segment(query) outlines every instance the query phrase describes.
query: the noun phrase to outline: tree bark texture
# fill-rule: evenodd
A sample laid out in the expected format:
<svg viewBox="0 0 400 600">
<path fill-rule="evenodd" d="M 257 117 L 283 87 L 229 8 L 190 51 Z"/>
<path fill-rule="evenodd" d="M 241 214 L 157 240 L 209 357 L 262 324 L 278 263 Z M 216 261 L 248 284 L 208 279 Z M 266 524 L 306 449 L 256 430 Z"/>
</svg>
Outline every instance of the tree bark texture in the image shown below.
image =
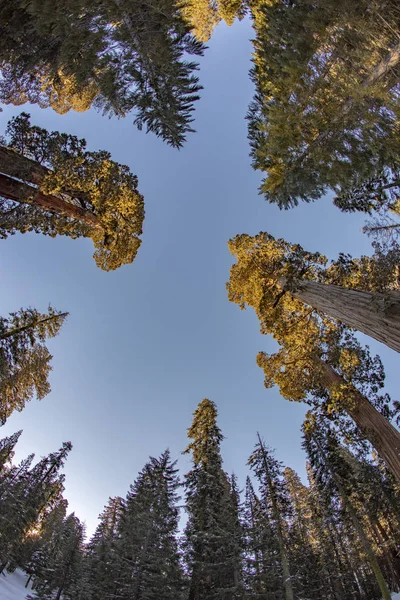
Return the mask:
<svg viewBox="0 0 400 600">
<path fill-rule="evenodd" d="M 343 407 L 375 449 L 380 457 L 386 464 L 397 480 L 400 482 L 400 433 L 353 385 L 350 397 Z M 320 361 L 324 385 L 330 390 L 340 385 L 344 384 L 348 387 L 348 382 L 329 365 L 323 361 Z"/>
<path fill-rule="evenodd" d="M 329 284 L 303 280 L 295 283 L 294 289 L 289 292 L 296 298 L 331 317 L 339 320 L 351 327 L 369 336 L 395 350 L 400 353 L 400 292 L 390 291 L 384 294 L 380 293 L 351 289 Z M 278 281 L 284 289 L 286 281 L 282 278 Z"/>
<path fill-rule="evenodd" d="M 46 195 L 34 188 L 26 184 L 11 178 L 3 174 L 0 174 L 0 196 L 13 201 L 21 203 L 35 205 L 47 211 L 82 222 L 93 228 L 102 228 L 97 216 L 93 213 L 53 195 Z"/>
</svg>

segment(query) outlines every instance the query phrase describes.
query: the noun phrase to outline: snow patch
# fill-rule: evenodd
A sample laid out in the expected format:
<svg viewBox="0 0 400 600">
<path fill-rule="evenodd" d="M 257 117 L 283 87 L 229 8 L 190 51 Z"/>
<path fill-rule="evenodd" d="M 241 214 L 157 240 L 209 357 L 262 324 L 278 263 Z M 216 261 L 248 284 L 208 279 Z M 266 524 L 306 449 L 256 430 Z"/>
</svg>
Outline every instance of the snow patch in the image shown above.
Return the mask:
<svg viewBox="0 0 400 600">
<path fill-rule="evenodd" d="M 18 569 L 13 573 L 0 575 L 0 596 L 1 600 L 25 600 L 31 588 L 30 584 L 27 589 L 25 587 L 27 576 L 22 570 Z"/>
</svg>

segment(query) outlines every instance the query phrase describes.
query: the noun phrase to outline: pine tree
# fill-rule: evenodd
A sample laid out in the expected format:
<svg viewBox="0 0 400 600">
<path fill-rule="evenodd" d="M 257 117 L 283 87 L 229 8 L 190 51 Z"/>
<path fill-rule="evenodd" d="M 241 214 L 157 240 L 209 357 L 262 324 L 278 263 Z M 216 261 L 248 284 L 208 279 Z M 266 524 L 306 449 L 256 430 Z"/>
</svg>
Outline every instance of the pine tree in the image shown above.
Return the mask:
<svg viewBox="0 0 400 600">
<path fill-rule="evenodd" d="M 188 132 L 193 131 L 191 126 L 193 107 L 201 87 L 196 76 L 197 64 L 186 60 L 187 55 L 201 55 L 204 47 L 189 34 L 189 27 L 180 14 L 180 4 L 172 0 L 157 0 L 151 3 L 134 3 L 123 0 L 101 0 L 94 4 L 86 0 L 68 0 L 56 6 L 46 1 L 34 0 L 28 4 L 19 0 L 12 4 L 2 4 L 0 11 L 0 63 L 3 71 L 0 86 L 0 98 L 3 102 L 20 105 L 26 102 L 35 103 L 42 107 L 50 106 L 62 114 L 70 110 L 86 111 L 92 106 L 105 113 L 122 117 L 133 111 L 135 116 L 134 122 L 140 129 L 144 126 L 176 148 L 182 145 Z"/>
<path fill-rule="evenodd" d="M 282 208 L 294 207 L 300 200 L 311 201 L 321 197 L 331 188 L 341 194 L 352 187 L 354 180 L 365 181 L 383 169 L 392 167 L 398 159 L 399 80 L 400 46 L 398 39 L 398 6 L 396 1 L 362 0 L 355 4 L 349 0 L 309 2 L 305 0 L 290 2 L 250 2 L 256 38 L 251 76 L 256 86 L 256 93 L 248 112 L 250 142 L 254 167 L 267 175 L 260 189 L 269 202 L 276 203 Z"/>
<path fill-rule="evenodd" d="M 22 434 L 22 429 L 8 437 L 6 437 L 0 440 L 0 477 L 4 475 L 10 467 L 12 459 L 14 455 L 14 448 L 18 441 L 21 434 Z"/>
<path fill-rule="evenodd" d="M 115 579 L 118 573 L 118 568 L 121 562 L 117 553 L 119 536 L 118 530 L 124 506 L 122 498 L 117 497 L 109 499 L 108 503 L 99 517 L 100 522 L 97 528 L 87 547 L 87 551 L 84 562 L 85 567 L 83 580 L 80 587 L 85 589 L 85 598 L 96 600 L 104 600 L 115 597 Z"/>
<path fill-rule="evenodd" d="M 39 461 L 34 467 L 30 469 L 34 455 L 30 456 L 17 467 L 13 468 L 0 478 L 0 502 L 1 506 L 0 517 L 0 553 L 1 571 L 9 563 L 17 563 L 22 553 L 22 547 L 28 533 L 38 525 L 45 513 L 55 507 L 60 501 L 64 487 L 64 476 L 59 473 L 72 447 L 71 443 L 67 442 L 56 452 L 50 454 Z"/>
<path fill-rule="evenodd" d="M 186 507 L 188 521 L 185 531 L 185 557 L 188 565 L 190 578 L 189 600 L 202 600 L 206 598 L 213 600 L 232 600 L 238 597 L 240 587 L 239 566 L 241 562 L 241 546 L 238 534 L 238 520 L 237 501 L 231 502 L 237 495 L 232 489 L 228 478 L 222 467 L 222 458 L 220 452 L 220 447 L 223 437 L 217 423 L 217 409 L 212 401 L 205 399 L 197 406 L 192 424 L 188 431 L 190 442 L 185 452 L 192 455 L 193 467 L 185 477 L 186 499 Z"/>
<path fill-rule="evenodd" d="M 66 235 L 73 238 L 90 237 L 95 247 L 94 258 L 97 266 L 107 271 L 119 268 L 122 264 L 130 264 L 135 258 L 141 243 L 140 237 L 144 218 L 144 200 L 137 188 L 138 180 L 127 167 L 111 160 L 111 156 L 107 151 L 90 152 L 85 150 L 86 142 L 70 135 L 53 132 L 31 125 L 29 114 L 23 113 L 9 121 L 7 129 L 8 144 L 0 147 L 0 237 L 4 238 L 18 231 L 22 233 L 33 231 L 54 237 L 58 235 Z"/>
<path fill-rule="evenodd" d="M 46 564 L 43 569 L 40 577 L 35 578 L 35 593 L 34 597 L 43 600 L 59 600 L 63 597 L 71 597 L 78 588 L 81 574 L 81 567 L 83 551 L 84 528 L 73 512 L 63 521 L 48 545 L 46 555 Z"/>
<path fill-rule="evenodd" d="M 309 253 L 297 244 L 291 244 L 281 239 L 276 240 L 269 233 L 261 233 L 253 237 L 244 234 L 237 236 L 229 242 L 229 249 L 237 259 L 237 264 L 231 268 L 231 277 L 228 285 L 229 299 L 239 303 L 249 296 L 254 305 L 257 300 L 260 306 L 271 306 L 270 312 L 279 311 L 279 304 L 285 304 L 285 293 L 291 300 L 296 299 L 318 312 L 338 320 L 366 334 L 400 352 L 400 296 L 398 279 L 400 254 L 400 246 L 384 253 L 378 247 L 373 258 L 363 257 L 355 260 L 348 256 L 342 256 L 327 268 L 327 258 L 318 253 Z"/>
<path fill-rule="evenodd" d="M 35 395 L 40 400 L 50 392 L 50 386 L 48 379 L 51 368 L 50 362 L 52 358 L 45 343 L 46 339 L 56 337 L 68 314 L 59 312 L 49 306 L 48 312 L 43 314 L 33 308 L 23 309 L 10 314 L 8 318 L 0 317 L 0 421 L 3 425 L 14 410 L 21 411 L 29 400 Z"/>
<path fill-rule="evenodd" d="M 176 463 L 171 461 L 169 450 L 163 453 L 159 459 L 151 458 L 139 475 L 136 481 L 131 487 L 124 504 L 124 509 L 118 522 L 118 540 L 116 545 L 117 561 L 114 577 L 115 588 L 105 598 L 117 598 L 129 600 L 157 600 L 161 598 L 168 600 L 178 600 L 183 597 L 184 583 L 177 540 L 179 513 L 176 504 L 178 499 L 177 490 L 180 484 L 177 476 Z"/>
<path fill-rule="evenodd" d="M 314 416 L 310 415 L 303 426 L 304 436 L 304 445 L 311 463 L 316 471 L 316 475 L 320 483 L 326 490 L 330 489 L 330 495 L 338 494 L 342 504 L 342 509 L 348 516 L 357 535 L 376 578 L 382 597 L 386 600 L 390 600 L 391 595 L 379 564 L 375 553 L 356 508 L 352 495 L 356 480 L 356 475 L 354 471 L 350 453 L 340 446 L 332 429 L 325 424 L 322 426 Z"/>
<path fill-rule="evenodd" d="M 254 307 L 260 321 L 262 334 L 271 333 L 280 346 L 278 352 L 268 355 L 261 351 L 257 357 L 257 364 L 264 370 L 266 388 L 278 384 L 282 396 L 288 400 L 303 401 L 324 406 L 328 414 L 345 413 L 353 420 L 359 431 L 370 442 L 400 482 L 400 435 L 388 419 L 394 415 L 389 396 L 379 393 L 384 384 L 384 369 L 379 357 L 371 357 L 368 347 L 363 348 L 350 330 L 338 321 L 328 318 L 291 295 L 282 292 L 273 294 L 276 283 L 273 276 L 270 282 L 264 276 L 263 271 L 257 272 L 257 262 L 243 250 L 238 270 L 233 267 L 228 290 L 230 300 L 238 303 L 242 309 L 247 305 Z M 309 261 L 305 263 L 312 273 L 314 263 L 318 263 L 318 255 L 308 255 Z M 273 248 L 278 267 L 282 256 L 282 250 L 277 243 Z M 295 273 L 298 259 L 295 254 L 292 269 Z"/>
<path fill-rule="evenodd" d="M 253 453 L 249 459 L 248 463 L 253 470 L 260 484 L 261 496 L 261 500 L 269 514 L 269 521 L 273 529 L 278 544 L 282 574 L 281 585 L 285 592 L 285 600 L 294 600 L 294 595 L 292 581 L 292 577 L 289 564 L 287 542 L 285 538 L 284 525 L 284 519 L 287 514 L 289 509 L 286 486 L 283 477 L 283 469 L 281 464 L 275 459 L 270 450 L 266 448 L 258 433 L 258 442 Z"/>
<path fill-rule="evenodd" d="M 293 469 L 286 467 L 283 472 L 290 510 L 287 527 L 287 536 L 288 556 L 293 576 L 293 586 L 296 597 L 319 600 L 323 594 L 327 594 L 322 583 L 327 577 L 327 570 L 320 558 L 320 555 L 312 538 L 313 525 L 312 520 L 313 505 L 311 501 L 310 491 L 301 481 L 299 476 Z"/>
</svg>

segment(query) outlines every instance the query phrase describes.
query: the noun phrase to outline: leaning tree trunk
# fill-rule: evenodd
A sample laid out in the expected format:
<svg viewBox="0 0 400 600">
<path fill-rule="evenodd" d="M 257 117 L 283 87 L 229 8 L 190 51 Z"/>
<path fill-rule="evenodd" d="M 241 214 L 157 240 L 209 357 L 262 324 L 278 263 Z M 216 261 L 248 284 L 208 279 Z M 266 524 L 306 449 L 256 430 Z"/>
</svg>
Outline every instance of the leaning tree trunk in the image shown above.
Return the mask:
<svg viewBox="0 0 400 600">
<path fill-rule="evenodd" d="M 265 454 L 265 450 L 260 436 L 258 432 L 258 438 L 263 455 L 263 462 L 269 490 L 274 518 L 276 522 L 276 530 L 281 559 L 282 569 L 285 591 L 285 596 L 286 600 L 294 600 L 294 596 L 289 565 L 282 528 L 280 512 L 278 507 L 274 488 L 269 470 L 268 463 Z"/>
<path fill-rule="evenodd" d="M 353 385 L 349 397 L 344 405 L 344 409 L 354 421 L 366 438 L 372 445 L 398 481 L 400 482 L 400 433 Z M 321 368 L 323 382 L 327 389 L 331 390 L 340 386 L 344 385 L 349 389 L 349 383 L 329 365 L 321 360 L 319 364 Z"/>
<path fill-rule="evenodd" d="M 313 281 L 302 280 L 294 282 L 293 289 L 290 285 L 290 293 L 296 298 L 331 317 L 339 320 L 351 327 L 379 341 L 400 353 L 400 291 L 389 291 L 385 293 L 370 292 L 346 288 L 330 284 L 326 284 Z M 279 278 L 279 282 L 284 290 L 286 282 L 285 278 Z"/>
<path fill-rule="evenodd" d="M 67 312 L 61 313 L 53 315 L 49 317 L 46 317 L 42 319 L 32 321 L 31 323 L 26 325 L 9 330 L 0 335 L 0 341 L 7 338 L 12 337 L 30 329 L 35 329 L 39 325 L 60 318 L 65 318 L 70 314 Z"/>
<path fill-rule="evenodd" d="M 97 216 L 89 211 L 63 199 L 53 195 L 45 195 L 37 189 L 0 173 L 0 196 L 9 200 L 20 203 L 34 205 L 44 210 L 79 221 L 88 225 L 92 228 L 101 228 L 100 222 Z"/>
</svg>

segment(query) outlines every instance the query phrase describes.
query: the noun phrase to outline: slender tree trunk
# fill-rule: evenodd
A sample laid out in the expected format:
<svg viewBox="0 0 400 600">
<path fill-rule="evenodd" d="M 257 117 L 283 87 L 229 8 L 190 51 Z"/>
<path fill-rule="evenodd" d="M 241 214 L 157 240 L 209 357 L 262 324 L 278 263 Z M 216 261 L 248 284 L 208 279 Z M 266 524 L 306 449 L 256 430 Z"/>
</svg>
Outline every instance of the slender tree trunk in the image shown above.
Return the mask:
<svg viewBox="0 0 400 600">
<path fill-rule="evenodd" d="M 274 487 L 270 475 L 264 447 L 258 432 L 258 437 L 263 456 L 263 462 L 269 490 L 271 499 L 273 515 L 276 522 L 277 536 L 281 558 L 283 578 L 284 579 L 285 593 L 286 600 L 294 600 L 294 597 L 292 585 L 288 559 L 285 547 L 281 522 L 281 518 L 276 499 Z"/>
<path fill-rule="evenodd" d="M 368 561 L 375 575 L 383 600 L 391 600 L 391 594 L 384 578 L 383 574 L 369 540 L 360 521 L 356 512 L 351 504 L 343 487 L 335 476 L 335 481 L 337 485 L 344 504 L 345 508 L 349 515 L 360 540 L 368 559 Z"/>
<path fill-rule="evenodd" d="M 393 426 L 354 386 L 351 386 L 350 396 L 344 405 L 344 409 L 354 421 L 388 467 L 398 481 L 400 482 L 400 432 L 396 430 Z M 318 362 L 322 372 L 323 383 L 329 391 L 344 384 L 348 389 L 349 383 L 329 365 L 322 360 Z"/>
<path fill-rule="evenodd" d="M 400 291 L 389 291 L 385 294 L 358 290 L 312 281 L 301 280 L 294 282 L 293 290 L 289 292 L 296 298 L 331 317 L 339 320 L 351 327 L 379 341 L 400 353 Z M 279 278 L 278 282 L 285 290 L 286 278 Z"/>
<path fill-rule="evenodd" d="M 30 582 L 33 576 L 33 574 L 31 573 L 28 578 L 26 582 L 24 587 L 27 588 L 28 588 Z"/>
<path fill-rule="evenodd" d="M 98 217 L 91 212 L 53 195 L 46 195 L 42 193 L 35 188 L 11 178 L 3 174 L 0 174 L 0 196 L 13 201 L 25 204 L 35 205 L 44 210 L 85 223 L 93 228 L 102 228 Z"/>
<path fill-rule="evenodd" d="M 48 322 L 58 318 L 63 318 L 67 317 L 69 313 L 65 312 L 47 317 L 43 319 L 35 321 L 33 323 L 13 329 L 8 331 L 3 334 L 0 334 L 0 340 L 8 338 L 18 334 L 24 331 L 35 328 L 42 323 Z"/>
</svg>

